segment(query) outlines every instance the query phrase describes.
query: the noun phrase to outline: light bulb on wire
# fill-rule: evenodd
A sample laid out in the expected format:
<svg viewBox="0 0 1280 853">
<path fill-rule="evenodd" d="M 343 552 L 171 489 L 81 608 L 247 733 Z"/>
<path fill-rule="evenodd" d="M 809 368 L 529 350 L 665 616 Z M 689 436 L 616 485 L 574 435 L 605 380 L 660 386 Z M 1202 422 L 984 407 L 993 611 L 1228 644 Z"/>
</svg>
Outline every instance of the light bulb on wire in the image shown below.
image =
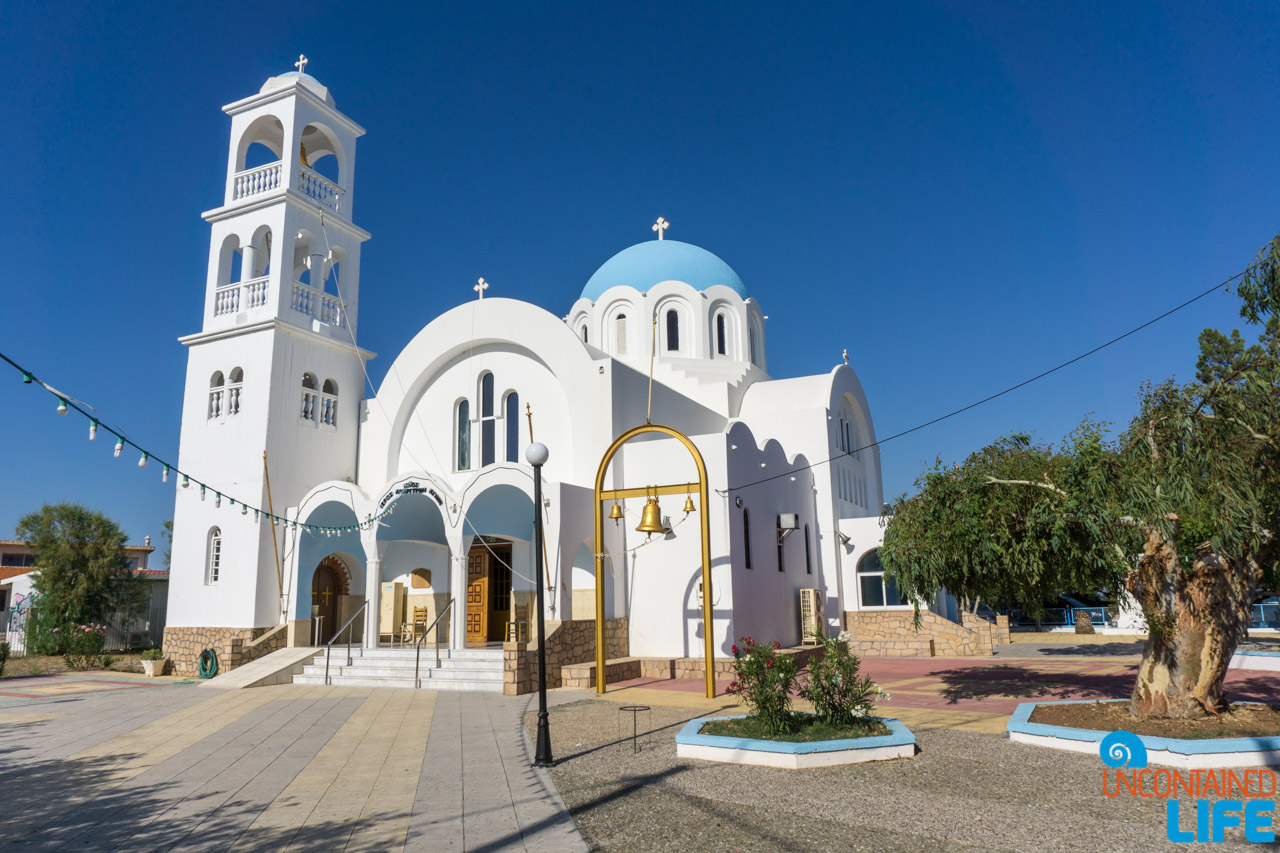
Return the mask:
<svg viewBox="0 0 1280 853">
<path fill-rule="evenodd" d="M 65 398 L 59 397 L 59 403 L 56 410 L 59 416 L 65 416 L 68 411 L 68 402 Z"/>
<path fill-rule="evenodd" d="M 99 424 L 96 419 L 91 419 L 89 430 L 89 440 L 92 442 L 96 440 L 97 431 Z"/>
<path fill-rule="evenodd" d="M 115 458 L 119 458 L 123 450 L 124 444 L 122 438 L 118 436 L 117 441 L 114 448 L 113 455 Z"/>
<path fill-rule="evenodd" d="M 138 468 L 144 468 L 147 466 L 149 457 L 147 452 L 143 451 L 138 462 Z"/>
<path fill-rule="evenodd" d="M 162 475 L 162 483 L 167 483 L 169 476 L 169 467 L 167 464 L 163 466 Z"/>
</svg>

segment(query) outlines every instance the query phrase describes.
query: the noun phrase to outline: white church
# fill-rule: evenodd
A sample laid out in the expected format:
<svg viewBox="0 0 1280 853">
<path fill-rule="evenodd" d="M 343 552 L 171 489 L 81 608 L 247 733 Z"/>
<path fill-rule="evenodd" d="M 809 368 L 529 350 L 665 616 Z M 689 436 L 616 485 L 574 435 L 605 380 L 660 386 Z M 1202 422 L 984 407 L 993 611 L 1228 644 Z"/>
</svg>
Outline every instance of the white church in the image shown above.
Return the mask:
<svg viewBox="0 0 1280 853">
<path fill-rule="evenodd" d="M 858 375 L 843 361 L 821 375 L 770 379 L 763 305 L 729 265 L 706 249 L 668 238 L 661 218 L 643 240 L 606 260 L 559 315 L 476 282 L 471 299 L 431 321 L 395 356 L 375 396 L 366 395 L 368 351 L 359 344 L 361 229 L 353 218 L 355 149 L 362 130 L 302 63 L 299 70 L 270 78 L 257 93 L 224 107 L 232 122 L 224 201 L 202 215 L 212 229 L 201 331 L 180 339 L 189 350 L 178 467 L 193 479 L 177 482 L 166 649 L 178 672 L 191 672 L 201 649 L 215 648 L 225 669 L 279 647 L 324 645 L 346 624 L 366 653 L 411 649 L 438 616 L 428 648 L 486 653 L 529 641 L 535 570 L 534 513 L 544 518 L 547 634 L 560 631 L 562 664 L 592 659 L 596 615 L 608 619 L 610 657 L 701 659 L 704 644 L 699 513 L 709 521 L 714 654 L 727 659 L 735 639 L 748 635 L 792 646 L 802 643 L 802 597 L 820 609 L 827 632 L 839 632 L 849 611 L 911 610 L 882 576 L 873 549 L 880 543 L 881 467 L 874 425 Z M 597 502 L 593 488 L 602 457 L 618 435 L 650 419 L 688 435 L 706 463 L 709 499 L 701 506 L 692 458 L 676 439 L 659 437 L 627 443 L 607 469 L 608 490 L 685 482 L 688 494 L 660 496 L 660 532 L 637 533 L 645 498 Z M 532 438 L 548 447 L 541 508 L 533 505 L 533 470 L 523 455 Z M 603 614 L 596 613 L 595 513 L 604 514 Z"/>
</svg>

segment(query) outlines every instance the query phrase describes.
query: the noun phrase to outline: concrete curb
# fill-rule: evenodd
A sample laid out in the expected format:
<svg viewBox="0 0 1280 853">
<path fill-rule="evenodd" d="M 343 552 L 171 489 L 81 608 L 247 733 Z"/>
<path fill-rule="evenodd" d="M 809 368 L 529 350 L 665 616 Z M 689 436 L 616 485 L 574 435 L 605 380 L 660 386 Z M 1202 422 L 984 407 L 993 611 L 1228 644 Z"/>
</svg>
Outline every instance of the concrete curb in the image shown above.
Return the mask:
<svg viewBox="0 0 1280 853">
<path fill-rule="evenodd" d="M 1280 737 L 1183 739 L 1144 735 L 1138 736 L 1147 751 L 1148 763 L 1187 769 L 1230 768 L 1280 764 Z M 1099 700 L 1071 700 L 1039 703 L 1021 703 L 1010 718 L 1006 728 L 1012 741 L 1076 752 L 1099 754 L 1101 742 L 1111 732 L 1032 723 L 1028 719 L 1038 705 L 1081 704 Z"/>
<path fill-rule="evenodd" d="M 676 737 L 677 756 L 738 764 L 749 764 L 790 769 L 799 769 L 914 757 L 916 738 L 899 720 L 891 718 L 877 718 L 890 729 L 890 735 L 871 737 L 798 743 L 700 734 L 700 730 L 707 722 L 742 718 L 748 715 L 698 718 L 685 725 Z"/>
</svg>

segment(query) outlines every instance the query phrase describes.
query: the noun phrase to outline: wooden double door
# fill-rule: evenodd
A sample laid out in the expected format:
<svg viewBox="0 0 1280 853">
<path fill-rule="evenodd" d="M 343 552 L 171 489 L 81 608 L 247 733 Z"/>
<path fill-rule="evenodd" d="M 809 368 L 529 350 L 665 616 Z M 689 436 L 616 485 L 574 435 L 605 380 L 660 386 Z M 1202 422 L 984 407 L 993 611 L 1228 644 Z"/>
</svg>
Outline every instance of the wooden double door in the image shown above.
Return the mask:
<svg viewBox="0 0 1280 853">
<path fill-rule="evenodd" d="M 482 645 L 488 642 L 505 640 L 506 627 L 511 607 L 512 574 L 511 569 L 511 544 L 498 540 L 487 540 L 473 545 L 468 554 L 466 608 L 466 641 L 468 645 Z"/>
</svg>

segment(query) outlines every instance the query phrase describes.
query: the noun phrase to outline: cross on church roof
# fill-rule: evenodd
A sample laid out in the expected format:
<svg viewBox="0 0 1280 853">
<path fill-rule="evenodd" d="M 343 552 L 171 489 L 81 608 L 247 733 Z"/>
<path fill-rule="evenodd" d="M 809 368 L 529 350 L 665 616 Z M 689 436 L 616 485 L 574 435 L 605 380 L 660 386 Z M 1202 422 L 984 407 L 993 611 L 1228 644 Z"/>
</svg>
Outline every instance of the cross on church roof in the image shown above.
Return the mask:
<svg viewBox="0 0 1280 853">
<path fill-rule="evenodd" d="M 483 300 L 484 296 L 484 292 L 490 286 L 483 277 L 478 279 L 478 283 L 473 288 L 479 295 L 478 299 Z"/>
<path fill-rule="evenodd" d="M 305 68 L 309 61 L 303 54 L 300 53 L 298 61 L 293 64 L 297 67 L 300 73 L 305 73 Z"/>
<path fill-rule="evenodd" d="M 671 224 L 666 220 L 661 215 L 650 229 L 654 231 L 658 234 L 658 239 L 659 241 L 663 240 L 664 233 Z"/>
</svg>

